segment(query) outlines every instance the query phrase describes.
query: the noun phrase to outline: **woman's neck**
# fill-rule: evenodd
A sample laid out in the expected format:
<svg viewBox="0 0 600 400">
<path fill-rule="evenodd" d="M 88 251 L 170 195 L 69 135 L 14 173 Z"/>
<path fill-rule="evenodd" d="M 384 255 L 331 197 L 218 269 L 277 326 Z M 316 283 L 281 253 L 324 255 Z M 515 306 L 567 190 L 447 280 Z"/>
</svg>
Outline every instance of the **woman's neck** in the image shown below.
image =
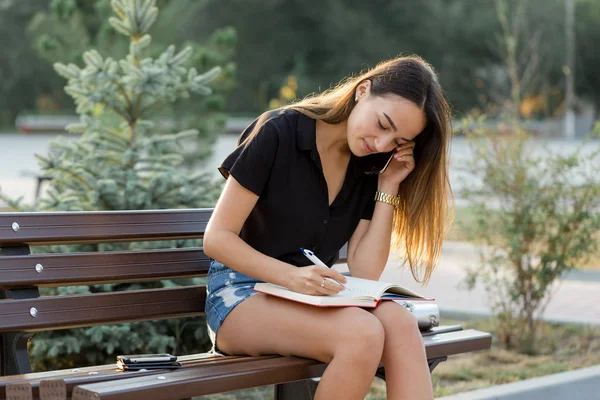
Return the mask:
<svg viewBox="0 0 600 400">
<path fill-rule="evenodd" d="M 339 124 L 329 124 L 318 119 L 316 122 L 316 143 L 318 151 L 331 152 L 351 153 L 349 149 L 346 130 L 347 126 L 346 121 Z"/>
</svg>

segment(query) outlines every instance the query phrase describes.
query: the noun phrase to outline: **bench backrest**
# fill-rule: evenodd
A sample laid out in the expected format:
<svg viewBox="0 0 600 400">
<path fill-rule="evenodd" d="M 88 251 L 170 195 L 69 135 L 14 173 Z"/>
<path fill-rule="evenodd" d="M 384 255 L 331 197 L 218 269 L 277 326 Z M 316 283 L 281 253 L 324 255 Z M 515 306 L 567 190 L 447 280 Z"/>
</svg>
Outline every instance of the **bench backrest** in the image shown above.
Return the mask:
<svg viewBox="0 0 600 400">
<path fill-rule="evenodd" d="M 212 209 L 186 210 L 94 212 L 18 213 L 0 213 L 0 287 L 4 292 L 4 297 L 16 299 L 0 301 L 0 332 L 34 331 L 100 324 L 196 315 L 203 311 L 205 291 L 203 286 L 81 295 L 31 298 L 19 294 L 40 286 L 65 286 L 89 283 L 113 283 L 131 281 L 145 281 L 206 275 L 210 261 L 200 248 L 193 248 L 60 254 L 29 254 L 29 246 L 55 244 L 101 243 L 201 238 L 211 214 Z"/>
<path fill-rule="evenodd" d="M 156 319 L 203 315 L 206 293 L 204 285 L 157 289 L 149 289 L 79 295 L 39 297 L 38 287 L 52 287 L 100 283 L 138 282 L 190 277 L 206 276 L 210 261 L 200 247 L 150 250 L 30 254 L 31 246 L 190 239 L 201 239 L 213 209 L 185 209 L 179 210 L 77 212 L 21 213 L 0 213 L 0 300 L 0 334 L 28 332 Z M 19 367 L 17 373 L 28 372 Z"/>
</svg>

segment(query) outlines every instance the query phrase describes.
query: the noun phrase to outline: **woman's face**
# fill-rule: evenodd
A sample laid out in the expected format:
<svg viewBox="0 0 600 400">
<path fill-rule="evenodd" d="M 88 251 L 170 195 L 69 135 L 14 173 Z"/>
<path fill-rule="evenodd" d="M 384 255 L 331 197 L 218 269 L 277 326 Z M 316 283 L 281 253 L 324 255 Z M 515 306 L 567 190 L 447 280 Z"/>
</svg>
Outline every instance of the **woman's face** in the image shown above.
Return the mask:
<svg viewBox="0 0 600 400">
<path fill-rule="evenodd" d="M 347 121 L 347 136 L 349 148 L 353 154 L 360 157 L 375 153 L 381 153 L 390 152 L 400 145 L 413 140 L 426 127 L 426 117 L 424 111 L 411 101 L 397 95 L 389 94 L 382 96 L 375 96 L 370 94 L 371 81 L 365 81 L 358 86 L 356 93 L 358 100 Z"/>
</svg>

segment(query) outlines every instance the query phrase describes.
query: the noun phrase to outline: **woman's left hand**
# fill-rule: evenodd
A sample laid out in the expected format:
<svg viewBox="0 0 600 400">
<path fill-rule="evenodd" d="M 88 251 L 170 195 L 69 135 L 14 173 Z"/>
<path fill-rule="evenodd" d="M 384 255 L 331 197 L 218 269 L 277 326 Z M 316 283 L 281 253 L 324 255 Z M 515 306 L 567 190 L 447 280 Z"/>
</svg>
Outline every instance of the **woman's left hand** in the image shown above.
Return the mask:
<svg viewBox="0 0 600 400">
<path fill-rule="evenodd" d="M 384 172 L 380 175 L 380 179 L 382 179 L 387 183 L 391 185 L 399 185 L 415 167 L 415 162 L 413 154 L 413 150 L 415 146 L 415 141 L 409 141 L 396 148 L 393 158 Z"/>
</svg>

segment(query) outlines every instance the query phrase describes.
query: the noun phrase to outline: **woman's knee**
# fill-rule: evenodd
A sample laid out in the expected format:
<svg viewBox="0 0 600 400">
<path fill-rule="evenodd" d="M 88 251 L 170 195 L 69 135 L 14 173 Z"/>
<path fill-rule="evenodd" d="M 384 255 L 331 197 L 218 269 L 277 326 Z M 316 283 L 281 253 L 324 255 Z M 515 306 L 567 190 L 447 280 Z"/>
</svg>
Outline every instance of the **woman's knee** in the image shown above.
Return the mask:
<svg viewBox="0 0 600 400">
<path fill-rule="evenodd" d="M 339 356 L 360 358 L 364 360 L 372 358 L 379 359 L 382 353 L 385 340 L 385 331 L 383 325 L 377 318 L 367 311 L 357 308 L 345 308 L 344 314 L 341 318 L 334 343 L 336 343 L 332 356 Z"/>
<path fill-rule="evenodd" d="M 391 301 L 382 304 L 376 309 L 373 311 L 373 315 L 378 318 L 386 332 L 401 332 L 405 334 L 415 333 L 419 333 L 418 322 L 416 316 L 404 307 Z"/>
</svg>

